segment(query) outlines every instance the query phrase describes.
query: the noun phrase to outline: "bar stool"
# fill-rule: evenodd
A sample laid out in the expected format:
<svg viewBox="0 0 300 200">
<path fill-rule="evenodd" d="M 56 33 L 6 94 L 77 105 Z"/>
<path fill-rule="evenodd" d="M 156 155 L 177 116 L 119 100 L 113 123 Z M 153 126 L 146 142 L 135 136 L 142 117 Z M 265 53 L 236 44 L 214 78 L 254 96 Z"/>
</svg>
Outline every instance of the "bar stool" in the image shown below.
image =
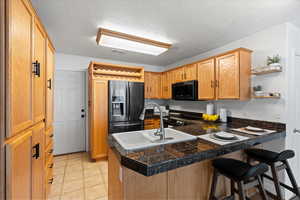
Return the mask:
<svg viewBox="0 0 300 200">
<path fill-rule="evenodd" d="M 245 151 L 250 159 L 253 159 L 269 165 L 271 169 L 272 175 L 272 177 L 266 174 L 263 174 L 262 177 L 270 180 L 274 182 L 276 192 L 277 196 L 273 195 L 270 191 L 265 191 L 271 196 L 276 199 L 283 200 L 283 196 L 281 190 L 281 186 L 287 189 L 292 192 L 298 197 L 300 198 L 300 192 L 298 186 L 291 169 L 287 160 L 294 157 L 295 155 L 294 151 L 290 150 L 286 150 L 279 153 L 267 150 L 261 149 L 248 149 Z M 289 186 L 279 181 L 278 172 L 279 171 L 283 170 L 285 169 L 292 185 L 292 187 Z M 275 164 L 281 164 L 279 165 L 275 166 L 277 165 Z"/>
<path fill-rule="evenodd" d="M 220 174 L 230 179 L 231 183 L 231 195 L 224 199 L 234 199 L 234 195 L 236 192 L 239 196 L 240 200 L 246 200 L 246 190 L 254 187 L 258 187 L 263 199 L 267 200 L 267 195 L 263 187 L 261 176 L 263 174 L 268 170 L 268 166 L 266 164 L 262 163 L 252 166 L 250 164 L 237 160 L 226 158 L 221 158 L 213 161 L 214 171 L 213 178 L 209 200 L 218 200 L 215 196 L 216 189 L 218 178 Z M 237 183 L 238 189 L 235 188 L 235 183 Z"/>
</svg>

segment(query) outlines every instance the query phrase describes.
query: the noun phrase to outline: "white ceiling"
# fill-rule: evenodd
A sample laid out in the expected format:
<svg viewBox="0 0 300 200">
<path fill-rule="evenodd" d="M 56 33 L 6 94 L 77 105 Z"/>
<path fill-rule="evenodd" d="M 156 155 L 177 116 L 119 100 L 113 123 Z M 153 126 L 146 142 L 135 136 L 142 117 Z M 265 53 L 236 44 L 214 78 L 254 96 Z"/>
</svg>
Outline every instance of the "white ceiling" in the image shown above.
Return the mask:
<svg viewBox="0 0 300 200">
<path fill-rule="evenodd" d="M 191 57 L 217 47 L 246 36 L 271 26 L 289 21 L 300 21 L 300 0 L 47 0 L 32 0 L 48 32 L 54 43 L 57 52 L 85 56 L 152 65 L 165 66 L 186 58 Z M 160 41 L 173 43 L 173 47 L 165 53 L 158 56 L 153 56 L 130 52 L 121 53 L 113 52 L 111 48 L 97 46 L 95 38 L 99 26 L 101 27 L 136 35 Z"/>
</svg>

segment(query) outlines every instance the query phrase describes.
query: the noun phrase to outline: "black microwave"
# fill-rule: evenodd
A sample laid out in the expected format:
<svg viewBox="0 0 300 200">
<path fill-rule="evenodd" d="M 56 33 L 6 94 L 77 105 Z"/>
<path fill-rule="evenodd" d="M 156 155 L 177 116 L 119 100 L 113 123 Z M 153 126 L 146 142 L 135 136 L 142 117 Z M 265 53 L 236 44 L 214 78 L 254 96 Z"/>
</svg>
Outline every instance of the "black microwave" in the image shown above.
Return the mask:
<svg viewBox="0 0 300 200">
<path fill-rule="evenodd" d="M 197 80 L 193 80 L 193 81 L 180 82 L 178 83 L 172 84 L 172 99 L 177 100 L 187 100 L 194 101 L 198 100 L 198 82 Z"/>
</svg>

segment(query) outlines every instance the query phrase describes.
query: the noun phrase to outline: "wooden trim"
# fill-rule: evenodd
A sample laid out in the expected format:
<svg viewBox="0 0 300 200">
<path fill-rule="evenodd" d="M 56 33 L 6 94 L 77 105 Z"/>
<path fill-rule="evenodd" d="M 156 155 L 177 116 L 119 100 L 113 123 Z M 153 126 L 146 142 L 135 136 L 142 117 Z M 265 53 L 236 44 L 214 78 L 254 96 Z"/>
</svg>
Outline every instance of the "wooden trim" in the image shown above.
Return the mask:
<svg viewBox="0 0 300 200">
<path fill-rule="evenodd" d="M 1 109 L 0 116 L 0 199 L 5 199 L 5 151 L 4 147 L 5 129 L 6 122 L 5 121 L 5 112 L 6 114 L 5 107 L 5 98 L 6 74 L 5 70 L 6 62 L 6 22 L 5 24 L 6 18 L 6 1 L 0 1 L 0 111 Z"/>
<path fill-rule="evenodd" d="M 119 32 L 106 29 L 102 28 L 99 28 L 97 35 L 96 41 L 99 46 L 101 36 L 104 35 L 110 36 L 123 39 L 129 40 L 146 44 L 154 46 L 156 46 L 169 49 L 172 45 L 167 43 L 157 41 L 149 39 L 136 36 Z"/>
<path fill-rule="evenodd" d="M 116 64 L 107 63 L 99 62 L 95 62 L 91 61 L 90 63 L 90 67 L 95 67 L 95 68 L 103 66 L 110 67 L 119 68 L 123 69 L 126 68 L 135 70 L 139 70 L 144 69 L 143 67 L 131 66 Z"/>
</svg>

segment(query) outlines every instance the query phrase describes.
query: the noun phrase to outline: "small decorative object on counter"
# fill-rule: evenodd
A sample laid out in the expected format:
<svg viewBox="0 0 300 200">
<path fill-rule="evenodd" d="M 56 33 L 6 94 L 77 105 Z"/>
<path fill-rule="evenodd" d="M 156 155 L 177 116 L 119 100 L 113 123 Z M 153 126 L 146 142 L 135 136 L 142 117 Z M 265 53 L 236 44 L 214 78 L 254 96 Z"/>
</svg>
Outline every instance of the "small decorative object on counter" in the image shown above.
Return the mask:
<svg viewBox="0 0 300 200">
<path fill-rule="evenodd" d="M 275 55 L 272 57 L 268 56 L 267 61 L 267 65 L 271 67 L 281 66 L 280 65 L 280 61 L 281 59 L 279 55 Z"/>
<path fill-rule="evenodd" d="M 215 114 L 214 113 L 214 104 L 212 103 L 208 103 L 206 107 L 206 114 L 211 115 Z"/>
<path fill-rule="evenodd" d="M 225 108 L 221 108 L 220 111 L 220 121 L 226 123 L 227 121 L 227 110 Z"/>
<path fill-rule="evenodd" d="M 213 122 L 218 120 L 219 119 L 219 115 L 215 115 L 203 114 L 202 116 L 203 120 L 208 121 L 212 121 Z"/>
<path fill-rule="evenodd" d="M 260 85 L 255 86 L 253 87 L 254 95 L 257 96 L 264 96 L 264 92 L 262 90 L 262 86 Z"/>
</svg>

